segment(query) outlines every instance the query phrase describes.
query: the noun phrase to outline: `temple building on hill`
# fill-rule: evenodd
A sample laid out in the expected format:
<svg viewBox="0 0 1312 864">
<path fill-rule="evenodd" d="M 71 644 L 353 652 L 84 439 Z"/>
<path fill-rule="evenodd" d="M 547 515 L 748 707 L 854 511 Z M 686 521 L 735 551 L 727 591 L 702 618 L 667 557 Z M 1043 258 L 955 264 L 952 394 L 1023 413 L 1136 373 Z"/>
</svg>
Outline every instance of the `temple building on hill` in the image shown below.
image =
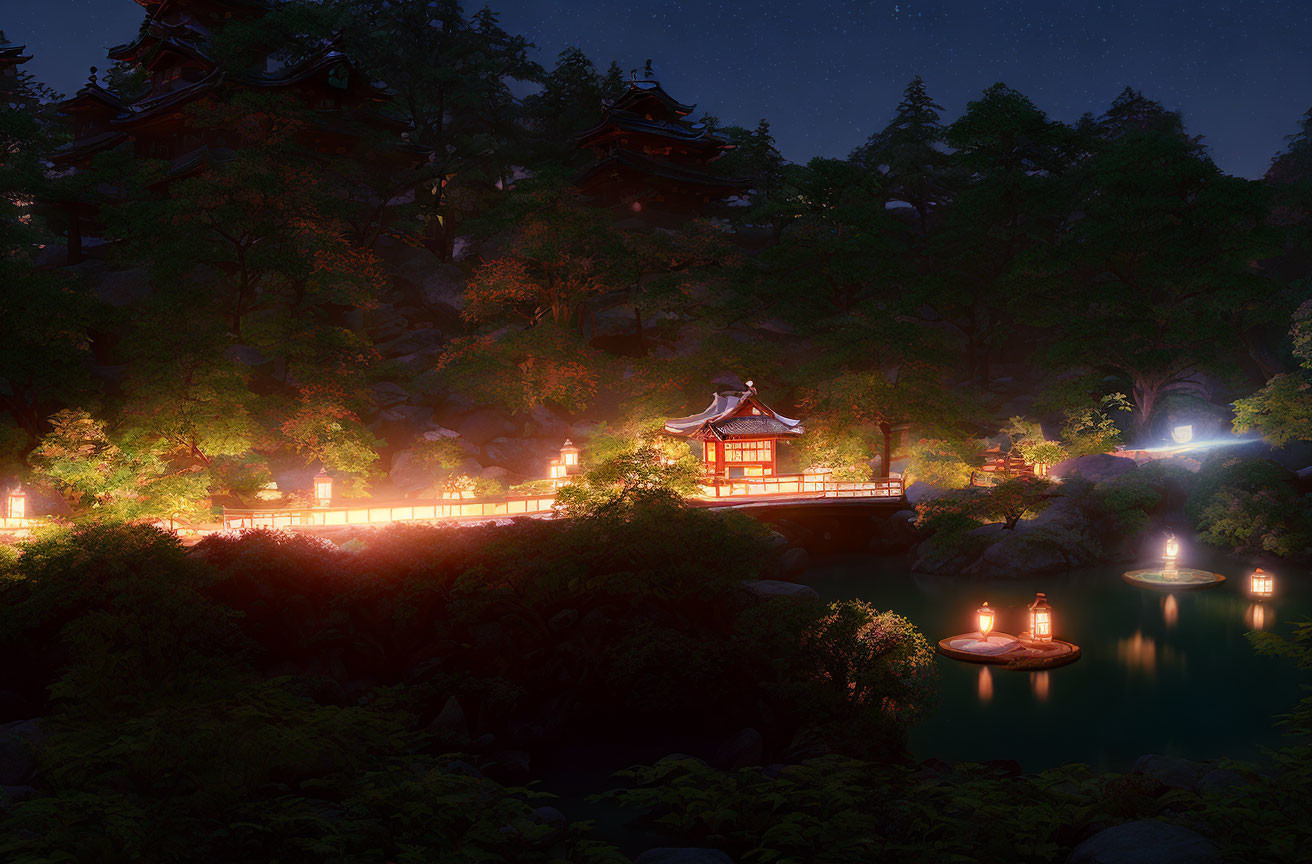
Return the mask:
<svg viewBox="0 0 1312 864">
<path fill-rule="evenodd" d="M 696 106 L 677 102 L 663 90 L 648 59 L 642 78 L 635 73 L 623 95 L 604 106 L 606 115 L 600 124 L 577 137 L 578 146 L 592 151 L 597 160 L 573 180 L 584 193 L 604 205 L 626 207 L 637 213 L 649 208 L 667 211 L 697 211 L 747 191 L 748 180 L 715 175 L 706 167 L 734 146 L 687 119 Z"/>
<path fill-rule="evenodd" d="M 715 393 L 710 405 L 699 414 L 665 421 L 665 431 L 669 434 L 702 442 L 703 460 L 708 477 L 742 478 L 775 476 L 777 472 L 777 447 L 779 442 L 801 436 L 805 430 L 801 421 L 782 416 L 761 402 L 752 381 L 747 381 L 746 390 Z"/>
<path fill-rule="evenodd" d="M 233 134 L 220 130 L 198 130 L 189 122 L 185 109 L 208 95 L 222 95 L 236 87 L 289 92 L 316 114 L 304 144 L 319 153 L 350 153 L 363 125 L 395 135 L 399 157 L 418 163 L 426 150 L 400 141 L 409 125 L 375 110 L 388 99 L 387 91 L 372 83 L 330 39 L 307 54 L 285 65 L 271 55 L 251 68 L 238 72 L 221 68 L 212 53 L 211 34 L 226 23 L 262 17 L 272 6 L 268 0 L 136 0 L 147 16 L 135 41 L 108 50 L 109 58 L 144 71 L 145 91 L 124 99 L 97 83 L 94 67 L 89 82 L 58 108 L 73 124 L 73 140 L 52 156 L 57 167 L 69 171 L 85 170 L 97 154 L 120 147 L 137 157 L 167 160 L 170 164 L 168 180 L 178 179 L 230 158 L 237 143 Z M 70 264 L 81 259 L 84 233 L 95 230 L 95 212 L 88 204 L 74 201 L 61 203 L 68 216 L 68 247 Z"/>
<path fill-rule="evenodd" d="M 0 30 L 0 95 L 3 99 L 3 104 L 8 105 L 13 102 L 20 89 L 20 75 L 18 67 L 33 59 L 31 55 L 24 54 L 26 46 L 13 44 L 6 39 L 4 32 Z"/>
</svg>

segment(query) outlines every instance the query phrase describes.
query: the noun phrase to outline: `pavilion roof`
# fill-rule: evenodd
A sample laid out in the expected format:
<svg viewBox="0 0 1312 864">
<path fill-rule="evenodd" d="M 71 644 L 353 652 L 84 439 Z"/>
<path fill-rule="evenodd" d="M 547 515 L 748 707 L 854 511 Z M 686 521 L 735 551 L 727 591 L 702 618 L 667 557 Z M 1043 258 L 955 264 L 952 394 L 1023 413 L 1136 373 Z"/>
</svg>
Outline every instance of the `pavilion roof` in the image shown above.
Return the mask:
<svg viewBox="0 0 1312 864">
<path fill-rule="evenodd" d="M 576 141 L 581 145 L 585 145 L 588 140 L 598 137 L 615 127 L 625 131 L 651 134 L 685 143 L 705 143 L 717 146 L 727 145 L 725 140 L 711 134 L 703 127 L 658 120 L 650 120 L 641 115 L 627 111 L 611 110 L 601 123 L 576 137 Z"/>
<path fill-rule="evenodd" d="M 690 104 L 680 103 L 668 94 L 656 79 L 639 79 L 628 82 L 629 86 L 627 90 L 615 100 L 614 107 L 623 111 L 628 106 L 652 98 L 658 100 L 667 108 L 673 112 L 682 116 L 690 115 L 696 108 L 696 103 Z"/>
<path fill-rule="evenodd" d="M 701 412 L 685 417 L 666 420 L 665 432 L 682 437 L 712 439 L 800 436 L 805 431 L 802 422 L 779 414 L 760 401 L 755 387 L 748 381 L 748 389 L 740 391 L 723 391 L 714 393 L 709 406 Z M 746 413 L 753 408 L 759 413 Z"/>
<path fill-rule="evenodd" d="M 617 149 L 614 153 L 600 160 L 580 173 L 574 180 L 575 184 L 584 185 L 592 178 L 612 168 L 625 169 L 639 175 L 659 177 L 680 184 L 691 184 L 720 189 L 730 192 L 748 187 L 751 181 L 745 178 L 723 177 L 666 161 L 653 159 L 626 149 Z"/>
</svg>

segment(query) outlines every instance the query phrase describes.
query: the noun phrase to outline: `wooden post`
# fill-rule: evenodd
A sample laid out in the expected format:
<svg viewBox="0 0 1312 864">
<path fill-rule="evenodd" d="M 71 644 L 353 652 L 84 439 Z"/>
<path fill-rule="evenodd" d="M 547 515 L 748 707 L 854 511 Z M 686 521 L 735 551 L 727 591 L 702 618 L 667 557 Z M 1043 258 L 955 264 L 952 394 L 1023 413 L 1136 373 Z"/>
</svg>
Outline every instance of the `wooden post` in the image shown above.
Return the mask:
<svg viewBox="0 0 1312 864">
<path fill-rule="evenodd" d="M 891 449 L 892 427 L 888 422 L 882 422 L 878 425 L 883 436 L 883 450 L 881 462 L 881 477 L 886 478 L 890 477 L 891 469 Z"/>
</svg>

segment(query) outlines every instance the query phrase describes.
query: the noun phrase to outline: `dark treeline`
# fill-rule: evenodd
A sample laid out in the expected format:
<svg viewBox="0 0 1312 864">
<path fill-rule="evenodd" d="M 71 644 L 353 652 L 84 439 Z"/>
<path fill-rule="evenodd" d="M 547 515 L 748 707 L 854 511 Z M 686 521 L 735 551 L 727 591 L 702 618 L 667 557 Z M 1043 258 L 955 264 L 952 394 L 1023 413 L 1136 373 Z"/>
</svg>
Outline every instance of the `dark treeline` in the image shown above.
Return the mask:
<svg viewBox="0 0 1312 864">
<path fill-rule="evenodd" d="M 223 87 L 183 109 L 193 130 L 228 130 L 236 140 L 207 170 L 160 185 L 168 164 L 110 150 L 81 172 L 51 170 L 45 159 L 69 136 L 47 91 L 23 77 L 5 114 L 4 381 L 0 435 L 7 470 L 30 473 L 74 510 L 133 516 L 203 516 L 212 498 L 244 501 L 288 463 L 322 462 L 352 490 L 384 490 L 396 454 L 411 442 L 379 419 L 395 389 L 420 422 L 453 426 L 472 403 L 496 409 L 525 435 L 591 418 L 645 422 L 699 402 L 711 379 L 733 373 L 765 383 L 774 402 L 806 412 L 815 431 L 800 458 L 859 475 L 932 452 L 961 454 L 1015 413 L 1043 423 L 1072 454 L 1088 449 L 1076 421 L 1119 392 L 1133 409 L 1117 418 L 1119 440 L 1156 441 L 1174 417 L 1194 415 L 1214 429 L 1228 428 L 1237 398 L 1237 430 L 1259 429 L 1276 445 L 1309 437 L 1303 338 L 1288 335 L 1307 316 L 1312 114 L 1259 182 L 1224 175 L 1180 116 L 1128 87 L 1103 111 L 1064 125 L 1004 83 L 990 86 L 951 124 L 917 76 L 887 122 L 847 159 L 790 164 L 779 155 L 766 120 L 750 130 L 701 119 L 738 146 L 713 167 L 753 182 L 741 204 L 660 229 L 589 206 L 566 182 L 591 157 L 572 144 L 626 79 L 570 48 L 549 71 L 486 10 L 468 16 L 457 3 L 280 3 L 268 15 L 217 29 L 212 52 L 233 73 L 267 57 L 291 59 L 329 38 L 390 91 L 390 100 L 353 114 L 352 148 L 311 148 L 317 115 L 279 92 Z M 61 268 L 61 201 L 93 205 L 103 226 L 105 259 Z M 101 84 L 126 99 L 150 85 L 142 69 L 119 62 Z M 88 453 L 109 470 L 83 471 Z"/>
</svg>

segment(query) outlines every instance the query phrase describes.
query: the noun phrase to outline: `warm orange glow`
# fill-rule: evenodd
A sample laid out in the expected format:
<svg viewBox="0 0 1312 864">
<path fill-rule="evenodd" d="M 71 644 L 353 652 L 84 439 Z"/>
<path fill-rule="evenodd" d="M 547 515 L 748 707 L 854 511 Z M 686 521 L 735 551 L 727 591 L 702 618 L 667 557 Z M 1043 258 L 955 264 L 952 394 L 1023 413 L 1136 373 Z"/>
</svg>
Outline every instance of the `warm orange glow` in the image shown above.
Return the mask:
<svg viewBox="0 0 1312 864">
<path fill-rule="evenodd" d="M 978 678 L 978 696 L 981 703 L 986 703 L 991 700 L 993 693 L 993 683 L 991 671 L 987 665 L 981 665 Z"/>
<path fill-rule="evenodd" d="M 1173 534 L 1167 540 L 1165 544 L 1164 557 L 1168 562 L 1172 562 L 1178 557 L 1179 551 L 1179 544 Z"/>
<path fill-rule="evenodd" d="M 9 492 L 7 500 L 7 513 L 9 518 L 14 519 L 22 519 L 26 517 L 26 494 L 23 490 L 20 485 Z"/>
<path fill-rule="evenodd" d="M 1168 629 L 1173 628 L 1178 621 L 1178 604 L 1174 594 L 1167 594 L 1162 603 L 1163 615 L 1164 623 Z"/>
<path fill-rule="evenodd" d="M 979 633 L 986 639 L 994 627 L 995 621 L 994 611 L 989 606 L 986 601 L 977 611 Z"/>
<path fill-rule="evenodd" d="M 1270 625 L 1274 623 L 1274 615 L 1269 615 L 1266 606 L 1261 603 L 1251 603 L 1245 613 L 1245 622 L 1248 627 L 1253 630 L 1264 630 Z"/>
<path fill-rule="evenodd" d="M 1037 701 L 1043 702 L 1048 700 L 1050 693 L 1050 677 L 1048 671 L 1038 671 L 1031 674 L 1031 682 L 1034 695 Z"/>
<path fill-rule="evenodd" d="M 567 439 L 561 449 L 561 455 L 560 464 L 567 466 L 575 466 L 579 465 L 579 449 L 573 445 L 571 441 Z"/>
<path fill-rule="evenodd" d="M 316 503 L 320 506 L 327 506 L 331 504 L 333 493 L 333 479 L 323 470 L 313 479 L 313 492 Z"/>
<path fill-rule="evenodd" d="M 1050 642 L 1053 636 L 1051 606 L 1047 603 L 1045 593 L 1038 592 L 1035 601 L 1029 606 L 1030 618 L 1030 633 L 1032 641 Z"/>
<path fill-rule="evenodd" d="M 1274 580 L 1273 575 L 1259 567 L 1251 574 L 1250 581 L 1250 590 L 1253 596 L 1264 598 L 1273 596 L 1274 588 Z"/>
</svg>

